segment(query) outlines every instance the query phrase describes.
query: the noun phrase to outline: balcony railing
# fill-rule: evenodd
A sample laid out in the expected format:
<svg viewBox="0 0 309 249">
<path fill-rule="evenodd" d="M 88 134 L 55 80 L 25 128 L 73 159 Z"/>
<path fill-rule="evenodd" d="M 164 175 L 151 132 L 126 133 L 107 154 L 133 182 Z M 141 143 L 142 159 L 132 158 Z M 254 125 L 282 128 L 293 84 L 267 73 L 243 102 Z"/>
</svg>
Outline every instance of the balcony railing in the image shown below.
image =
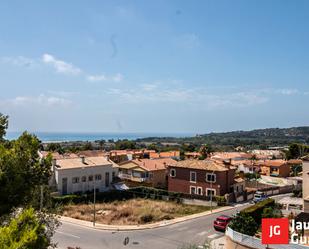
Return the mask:
<svg viewBox="0 0 309 249">
<path fill-rule="evenodd" d="M 136 177 L 130 174 L 123 173 L 119 173 L 119 178 L 133 181 L 140 182 L 144 182 L 149 180 L 149 178 L 145 177 Z"/>
</svg>

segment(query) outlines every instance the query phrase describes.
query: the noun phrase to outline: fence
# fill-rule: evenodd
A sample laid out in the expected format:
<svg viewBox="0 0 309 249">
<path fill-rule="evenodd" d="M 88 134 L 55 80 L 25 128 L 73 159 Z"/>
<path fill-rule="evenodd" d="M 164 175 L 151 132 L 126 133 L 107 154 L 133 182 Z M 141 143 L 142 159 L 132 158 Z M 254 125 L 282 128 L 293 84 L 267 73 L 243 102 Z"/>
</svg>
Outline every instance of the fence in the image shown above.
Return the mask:
<svg viewBox="0 0 309 249">
<path fill-rule="evenodd" d="M 295 188 L 295 186 L 294 185 L 280 186 L 273 186 L 261 183 L 255 180 L 250 180 L 252 181 L 247 181 L 245 182 L 245 186 L 249 188 L 255 188 L 259 190 L 259 191 L 263 191 L 265 194 L 270 195 L 281 194 L 292 193 Z"/>
<path fill-rule="evenodd" d="M 308 249 L 309 247 L 307 246 L 294 244 L 282 245 L 263 245 L 260 239 L 255 237 L 250 236 L 243 234 L 240 233 L 233 230 L 229 227 L 228 227 L 225 234 L 228 237 L 234 242 L 242 245 L 243 246 L 247 246 L 251 248 L 262 249 L 267 249 L 265 248 L 274 249 L 289 249 L 293 248 L 294 249 Z"/>
</svg>

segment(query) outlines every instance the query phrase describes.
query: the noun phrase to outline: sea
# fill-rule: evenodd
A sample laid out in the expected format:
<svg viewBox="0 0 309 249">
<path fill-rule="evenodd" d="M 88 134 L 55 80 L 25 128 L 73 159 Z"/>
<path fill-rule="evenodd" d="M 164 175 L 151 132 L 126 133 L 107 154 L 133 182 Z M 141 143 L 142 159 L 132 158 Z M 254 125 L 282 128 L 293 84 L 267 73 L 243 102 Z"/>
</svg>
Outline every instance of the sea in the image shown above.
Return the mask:
<svg viewBox="0 0 309 249">
<path fill-rule="evenodd" d="M 31 132 L 29 133 L 34 134 L 43 142 L 57 142 L 80 141 L 85 141 L 108 140 L 114 140 L 114 141 L 126 139 L 130 140 L 134 140 L 139 138 L 154 137 L 189 137 L 194 136 L 194 134 L 188 133 L 115 133 L 111 132 L 93 133 L 89 132 L 89 133 L 62 132 L 61 132 Z M 17 139 L 23 132 L 16 132 L 8 131 L 6 135 L 6 139 L 11 140 Z"/>
</svg>

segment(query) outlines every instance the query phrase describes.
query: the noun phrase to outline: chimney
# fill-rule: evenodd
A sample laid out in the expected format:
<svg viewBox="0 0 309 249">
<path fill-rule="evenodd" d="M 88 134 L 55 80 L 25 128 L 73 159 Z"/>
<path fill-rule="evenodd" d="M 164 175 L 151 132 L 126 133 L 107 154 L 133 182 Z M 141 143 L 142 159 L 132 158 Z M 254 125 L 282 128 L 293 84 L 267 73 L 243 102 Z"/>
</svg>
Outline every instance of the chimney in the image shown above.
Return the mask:
<svg viewBox="0 0 309 249">
<path fill-rule="evenodd" d="M 80 158 L 81 158 L 81 161 L 84 165 L 85 163 L 85 156 L 82 155 Z"/>
<path fill-rule="evenodd" d="M 231 164 L 231 161 L 233 160 L 229 159 L 228 160 L 224 160 L 223 162 L 226 168 L 230 168 Z"/>
</svg>

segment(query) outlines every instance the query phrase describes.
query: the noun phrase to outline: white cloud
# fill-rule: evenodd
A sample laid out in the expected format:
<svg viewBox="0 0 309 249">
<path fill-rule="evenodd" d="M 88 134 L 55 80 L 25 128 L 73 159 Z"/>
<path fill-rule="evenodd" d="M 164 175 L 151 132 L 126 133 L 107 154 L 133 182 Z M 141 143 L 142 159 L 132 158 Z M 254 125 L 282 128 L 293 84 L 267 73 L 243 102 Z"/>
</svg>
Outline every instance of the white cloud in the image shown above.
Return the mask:
<svg viewBox="0 0 309 249">
<path fill-rule="evenodd" d="M 106 81 L 107 79 L 105 75 L 89 75 L 88 77 L 87 75 L 87 80 L 93 82 L 102 81 Z"/>
<path fill-rule="evenodd" d="M 155 84 L 143 84 L 136 88 L 126 89 L 113 88 L 108 90 L 107 94 L 119 96 L 118 100 L 130 103 L 140 103 L 163 102 L 186 103 L 189 105 L 195 105 L 204 108 L 219 108 L 242 107 L 264 104 L 269 100 L 268 96 L 262 94 L 254 91 L 233 92 L 229 93 L 213 92 L 208 91 L 206 88 L 196 88 L 170 87 L 161 85 L 159 86 Z M 138 88 L 145 90 L 141 92 Z"/>
<path fill-rule="evenodd" d="M 46 64 L 52 65 L 56 70 L 59 73 L 67 74 L 76 75 L 80 74 L 82 71 L 81 69 L 77 67 L 70 63 L 57 59 L 52 55 L 48 54 L 43 54 L 42 59 L 42 61 Z"/>
<path fill-rule="evenodd" d="M 16 66 L 31 67 L 35 65 L 36 65 L 36 61 L 33 59 L 22 56 L 19 56 L 15 57 L 2 57 L 1 60 L 2 63 L 11 64 Z"/>
<path fill-rule="evenodd" d="M 123 76 L 119 73 L 111 77 L 112 81 L 117 82 L 119 82 L 123 80 Z"/>
<path fill-rule="evenodd" d="M 14 98 L 1 101 L 1 104 L 5 106 L 7 105 L 10 106 L 18 106 L 16 107 L 33 105 L 37 106 L 38 105 L 51 107 L 54 106 L 67 106 L 71 104 L 71 102 L 69 99 L 53 96 L 48 96 L 44 94 L 40 94 L 39 96 L 18 96 Z"/>
<path fill-rule="evenodd" d="M 99 75 L 89 75 L 85 78 L 89 81 L 92 82 L 107 81 L 114 82 L 118 82 L 122 81 L 123 77 L 122 75 L 118 73 L 119 74 L 117 74 L 113 76 L 107 76 L 103 74 Z"/>
<path fill-rule="evenodd" d="M 294 95 L 299 93 L 300 92 L 296 89 L 279 89 L 278 88 L 277 93 L 284 95 Z"/>
<path fill-rule="evenodd" d="M 144 91 L 152 91 L 158 87 L 156 84 L 142 84 L 141 86 Z"/>
</svg>

